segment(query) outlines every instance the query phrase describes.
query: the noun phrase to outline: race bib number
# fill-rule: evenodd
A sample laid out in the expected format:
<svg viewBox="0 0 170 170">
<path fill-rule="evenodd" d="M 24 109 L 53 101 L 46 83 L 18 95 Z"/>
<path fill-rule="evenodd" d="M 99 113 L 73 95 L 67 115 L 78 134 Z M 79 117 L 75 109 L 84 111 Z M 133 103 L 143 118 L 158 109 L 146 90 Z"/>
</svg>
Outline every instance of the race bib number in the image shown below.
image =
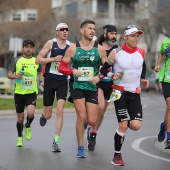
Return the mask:
<svg viewBox="0 0 170 170">
<path fill-rule="evenodd" d="M 119 100 L 122 94 L 121 95 L 121 91 L 117 90 L 115 90 L 113 89 L 112 93 L 109 100 L 107 101 L 109 102 Z"/>
<path fill-rule="evenodd" d="M 48 72 L 58 75 L 64 75 L 58 71 L 58 69 L 60 62 L 52 62 L 51 64 L 50 71 Z"/>
<path fill-rule="evenodd" d="M 81 77 L 78 77 L 78 81 L 89 81 L 89 78 L 90 80 L 93 76 L 94 78 L 94 68 L 92 67 L 78 67 L 78 70 L 82 73 Z"/>
<path fill-rule="evenodd" d="M 33 89 L 34 87 L 34 77 L 22 77 L 22 88 L 25 89 Z"/>
</svg>

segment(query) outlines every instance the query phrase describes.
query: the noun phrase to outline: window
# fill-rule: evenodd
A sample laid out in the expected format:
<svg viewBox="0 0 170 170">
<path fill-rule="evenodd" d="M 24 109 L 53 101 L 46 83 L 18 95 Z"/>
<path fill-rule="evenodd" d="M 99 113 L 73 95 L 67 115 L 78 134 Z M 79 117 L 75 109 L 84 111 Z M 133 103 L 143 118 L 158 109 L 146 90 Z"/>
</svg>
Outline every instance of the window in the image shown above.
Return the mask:
<svg viewBox="0 0 170 170">
<path fill-rule="evenodd" d="M 15 21 L 21 21 L 21 14 L 19 13 L 15 13 L 14 15 L 13 13 L 12 20 Z"/>
<path fill-rule="evenodd" d="M 62 6 L 62 0 L 52 0 L 51 6 L 53 7 L 51 8 L 54 8 Z"/>
<path fill-rule="evenodd" d="M 26 9 L 24 10 L 19 10 L 11 13 L 11 14 L 7 20 L 6 18 L 7 23 L 9 20 L 10 22 L 15 21 L 19 21 L 23 22 L 28 21 L 36 21 L 38 18 L 38 11 L 35 9 Z"/>
<path fill-rule="evenodd" d="M 25 15 L 25 21 L 36 21 L 37 19 L 37 10 L 33 9 L 26 9 L 25 12 L 26 17 Z"/>
</svg>

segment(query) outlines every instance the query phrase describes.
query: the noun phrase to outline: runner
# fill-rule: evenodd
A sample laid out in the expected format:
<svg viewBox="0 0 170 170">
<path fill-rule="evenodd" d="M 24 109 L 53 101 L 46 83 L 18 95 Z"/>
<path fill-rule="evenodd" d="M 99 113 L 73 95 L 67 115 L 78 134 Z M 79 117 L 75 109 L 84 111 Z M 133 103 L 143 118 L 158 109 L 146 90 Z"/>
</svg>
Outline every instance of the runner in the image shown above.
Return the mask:
<svg viewBox="0 0 170 170">
<path fill-rule="evenodd" d="M 95 84 L 99 82 L 98 69 L 99 71 L 100 62 L 104 63 L 106 60 L 106 56 L 105 51 L 102 46 L 97 43 L 93 41 L 93 37 L 95 34 L 95 22 L 91 20 L 87 20 L 82 22 L 80 27 L 80 31 L 82 36 L 81 40 L 75 44 L 70 46 L 67 51 L 62 61 L 60 62 L 59 71 L 66 75 L 70 75 L 73 74 L 74 78 L 73 90 L 71 92 L 71 97 L 73 100 L 77 115 L 76 128 L 77 139 L 78 145 L 77 157 L 81 158 L 85 158 L 86 156 L 83 145 L 84 133 L 84 123 L 86 123 L 86 118 L 89 125 L 94 126 L 96 122 L 98 115 L 98 109 L 97 88 Z M 67 67 L 72 59 L 73 65 L 71 69 Z"/>
<path fill-rule="evenodd" d="M 44 82 L 44 86 L 43 99 L 44 108 L 43 113 L 40 118 L 40 125 L 44 127 L 47 121 L 47 120 L 51 118 L 52 114 L 53 104 L 55 96 L 55 94 L 57 99 L 56 118 L 55 133 L 54 140 L 52 146 L 52 150 L 50 151 L 57 152 L 61 152 L 61 150 L 59 146 L 58 145 L 63 124 L 63 113 L 64 105 L 66 100 L 68 88 L 68 85 L 67 76 L 62 74 L 58 72 L 58 67 L 60 62 L 66 51 L 70 45 L 70 41 L 67 41 L 68 33 L 68 27 L 66 23 L 59 23 L 56 27 L 56 37 L 52 39 L 47 41 L 42 49 L 39 53 L 36 60 L 36 64 L 45 64 Z M 46 56 L 47 54 L 47 58 L 45 58 Z"/>
<path fill-rule="evenodd" d="M 11 79 L 15 79 L 15 84 L 14 97 L 17 116 L 17 121 L 16 125 L 18 133 L 18 136 L 16 146 L 21 147 L 24 145 L 23 140 L 23 127 L 25 130 L 25 135 L 27 140 L 31 140 L 32 137 L 31 126 L 30 126 L 34 119 L 34 114 L 35 110 L 38 91 L 37 80 L 37 74 L 38 72 L 39 80 L 42 80 L 41 68 L 40 66 L 35 64 L 35 59 L 36 59 L 33 55 L 34 51 L 34 47 L 35 45 L 33 41 L 28 39 L 24 40 L 22 44 L 23 48 L 23 55 L 17 57 L 13 59 L 9 67 L 8 72 L 8 78 Z M 24 110 L 26 106 L 27 108 L 27 117 L 25 125 L 23 125 L 24 121 Z"/>
<path fill-rule="evenodd" d="M 107 109 L 109 103 L 108 101 L 110 97 L 112 91 L 113 79 L 106 77 L 101 78 L 101 79 L 99 83 L 97 84 L 98 88 L 98 110 L 99 113 L 96 124 L 95 125 L 93 128 L 89 126 L 87 132 L 88 148 L 90 151 L 94 151 L 96 142 L 96 138 L 97 132 L 99 128 L 102 123 L 106 109 Z M 103 47 L 106 51 L 107 56 L 109 55 L 112 50 L 118 47 L 117 42 L 117 30 L 116 26 L 112 25 L 107 25 L 103 26 L 103 31 L 104 33 L 99 37 L 98 42 L 99 44 L 103 46 Z M 112 67 L 110 69 L 114 70 L 112 68 Z"/>
<path fill-rule="evenodd" d="M 160 131 L 158 135 L 158 140 L 159 142 L 163 142 L 164 141 L 166 136 L 167 136 L 167 138 L 165 142 L 165 149 L 170 149 L 170 107 L 169 109 L 170 101 L 170 39 L 166 39 L 168 40 L 163 41 L 161 47 L 158 57 L 157 64 L 154 71 L 159 72 L 159 82 L 162 82 L 162 85 L 164 98 L 166 102 L 167 108 L 166 106 L 166 111 L 164 119 L 164 123 L 163 121 L 160 126 Z M 164 60 L 164 64 L 162 68 L 161 69 L 161 65 Z"/>
<path fill-rule="evenodd" d="M 125 138 L 125 134 L 128 128 L 129 128 L 135 131 L 139 130 L 141 126 L 142 122 L 142 108 L 140 96 L 141 90 L 140 85 L 140 81 L 147 89 L 149 85 L 149 81 L 145 80 L 146 66 L 144 61 L 145 53 L 144 49 L 137 46 L 140 34 L 143 34 L 143 31 L 139 30 L 135 25 L 130 25 L 125 28 L 123 37 L 125 42 L 122 46 L 114 50 L 109 54 L 108 59 L 101 69 L 101 73 L 109 77 L 113 75 L 113 73 L 108 71 L 108 69 L 114 62 L 114 68 L 115 72 L 119 72 L 123 71 L 124 73 L 122 80 L 120 81 L 118 85 L 113 85 L 113 88 L 118 91 L 119 90 L 121 95 L 120 99 L 119 99 L 114 102 L 116 114 L 118 121 L 118 127 L 115 134 L 114 138 L 115 142 L 114 147 L 115 145 L 115 152 L 111 163 L 115 165 L 123 165 L 125 164 L 122 158 L 121 151 L 122 146 Z"/>
</svg>

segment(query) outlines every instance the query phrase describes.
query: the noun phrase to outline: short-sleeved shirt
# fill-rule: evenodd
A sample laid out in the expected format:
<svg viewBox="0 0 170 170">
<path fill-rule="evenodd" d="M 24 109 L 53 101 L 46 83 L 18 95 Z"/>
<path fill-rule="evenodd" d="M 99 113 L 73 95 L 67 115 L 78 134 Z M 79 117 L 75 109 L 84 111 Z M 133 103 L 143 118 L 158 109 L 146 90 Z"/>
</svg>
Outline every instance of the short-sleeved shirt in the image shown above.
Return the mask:
<svg viewBox="0 0 170 170">
<path fill-rule="evenodd" d="M 27 58 L 23 56 L 18 56 L 20 57 L 15 57 L 12 61 L 8 69 L 16 74 L 17 74 L 22 70 L 20 69 L 24 68 L 24 74 L 23 74 L 21 82 L 18 82 L 16 78 L 15 83 L 15 88 L 14 93 L 19 94 L 25 94 L 38 93 L 37 78 L 37 72 L 41 72 L 42 71 L 42 67 L 40 65 L 36 65 L 35 62 L 36 57 Z"/>
<path fill-rule="evenodd" d="M 82 76 L 80 77 L 74 77 L 74 80 L 73 89 L 81 89 L 86 90 L 97 91 L 96 85 L 95 85 L 90 82 L 89 83 L 89 79 L 97 75 L 99 71 L 100 61 L 100 57 L 98 49 L 98 44 L 99 43 L 95 42 L 93 47 L 89 50 L 86 50 L 82 49 L 79 43 L 80 42 L 76 43 L 76 52 L 73 58 L 72 57 L 73 64 L 73 68 L 78 69 L 81 73 L 82 71 Z"/>
<path fill-rule="evenodd" d="M 170 39 L 166 39 L 168 40 L 163 41 L 161 47 L 160 52 L 165 55 L 165 59 L 164 64 L 162 68 L 159 73 L 159 81 L 162 82 L 166 82 L 170 83 L 170 54 L 166 51 L 168 51 L 168 49 L 170 53 L 170 42 Z"/>
</svg>

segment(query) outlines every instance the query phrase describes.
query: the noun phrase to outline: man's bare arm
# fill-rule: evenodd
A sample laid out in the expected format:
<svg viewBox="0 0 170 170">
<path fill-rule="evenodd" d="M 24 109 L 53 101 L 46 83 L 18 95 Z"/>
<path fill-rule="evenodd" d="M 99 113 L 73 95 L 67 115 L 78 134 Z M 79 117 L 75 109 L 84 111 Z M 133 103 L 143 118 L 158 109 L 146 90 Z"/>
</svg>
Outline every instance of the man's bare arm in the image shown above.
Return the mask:
<svg viewBox="0 0 170 170">
<path fill-rule="evenodd" d="M 50 52 L 52 48 L 53 40 L 48 40 L 43 47 L 39 53 L 36 59 L 35 63 L 38 64 L 46 64 L 52 62 L 56 62 L 61 60 L 62 56 L 53 57 L 47 58 L 44 57 Z"/>
</svg>

